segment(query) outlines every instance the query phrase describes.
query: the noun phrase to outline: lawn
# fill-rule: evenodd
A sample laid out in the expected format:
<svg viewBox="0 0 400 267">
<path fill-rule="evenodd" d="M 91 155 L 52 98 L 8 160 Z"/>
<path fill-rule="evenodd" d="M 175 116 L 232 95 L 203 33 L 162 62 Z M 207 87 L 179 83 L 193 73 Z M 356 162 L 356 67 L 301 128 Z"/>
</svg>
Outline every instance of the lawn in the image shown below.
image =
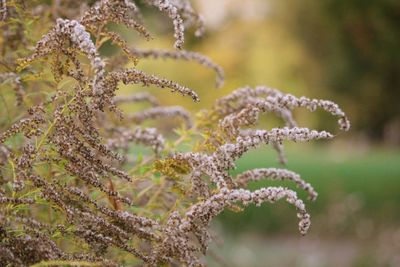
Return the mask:
<svg viewBox="0 0 400 267">
<path fill-rule="evenodd" d="M 303 238 L 297 231 L 297 224 L 295 210 L 284 202 L 271 205 L 264 205 L 259 208 L 252 206 L 240 213 L 228 211 L 220 215 L 219 220 L 214 226 L 223 237 L 224 243 L 214 242 L 214 256 L 209 258 L 210 266 L 246 266 L 250 267 L 281 266 L 400 266 L 400 259 L 398 255 L 400 248 L 400 214 L 399 210 L 400 198 L 400 151 L 375 148 L 362 150 L 349 146 L 345 147 L 295 144 L 287 149 L 288 163 L 286 167 L 300 174 L 306 180 L 310 182 L 319 193 L 318 199 L 312 203 L 306 201 L 313 222 L 309 233 Z M 236 174 L 251 168 L 278 166 L 272 149 L 264 147 L 248 154 L 237 163 Z M 251 184 L 252 189 L 269 185 L 282 185 L 280 181 L 263 181 Z M 283 184 L 295 188 L 289 183 Z M 304 193 L 299 194 L 305 198 Z"/>
<path fill-rule="evenodd" d="M 348 148 L 341 150 L 329 147 L 315 145 L 310 147 L 302 144 L 296 144 L 286 149 L 288 161 L 287 166 L 281 166 L 277 163 L 274 153 L 269 148 L 265 147 L 249 153 L 237 162 L 236 174 L 248 169 L 264 167 L 285 167 L 300 174 L 304 179 L 312 184 L 319 194 L 318 199 L 313 203 L 307 202 L 312 216 L 326 215 L 330 208 L 344 201 L 353 201 L 349 205 L 355 206 L 358 216 L 373 218 L 376 223 L 396 223 L 400 218 L 398 207 L 400 203 L 400 151 L 394 151 L 382 149 L 369 149 L 364 151 Z M 250 207 L 242 213 L 226 212 L 220 216 L 222 220 L 236 223 L 227 223 L 227 227 L 233 229 L 254 228 L 260 231 L 274 230 L 293 224 L 289 222 L 284 222 L 287 213 L 288 218 L 295 216 L 290 211 L 291 207 L 285 208 L 286 204 L 280 202 L 277 209 L 274 205 L 264 205 L 260 208 Z M 263 186 L 272 185 L 280 186 L 283 182 L 275 181 L 261 181 L 251 184 L 252 189 Z M 282 184 L 295 188 L 289 181 Z M 299 192 L 301 196 L 305 197 L 305 193 Z M 283 207 L 284 212 L 280 211 Z"/>
</svg>

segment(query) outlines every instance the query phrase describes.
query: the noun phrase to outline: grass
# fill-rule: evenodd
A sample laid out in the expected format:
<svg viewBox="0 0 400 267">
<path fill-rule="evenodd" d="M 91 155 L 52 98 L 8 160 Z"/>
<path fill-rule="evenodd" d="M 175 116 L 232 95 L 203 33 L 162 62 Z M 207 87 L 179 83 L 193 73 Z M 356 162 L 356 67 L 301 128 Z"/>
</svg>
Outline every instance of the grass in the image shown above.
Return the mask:
<svg viewBox="0 0 400 267">
<path fill-rule="evenodd" d="M 300 174 L 304 179 L 312 184 L 319 194 L 318 199 L 314 203 L 307 202 L 310 213 L 318 222 L 320 218 L 332 215 L 350 217 L 344 219 L 347 221 L 340 226 L 343 232 L 353 231 L 353 224 L 360 220 L 367 218 L 372 219 L 374 225 L 396 224 L 400 217 L 398 210 L 398 204 L 400 204 L 400 195 L 397 191 L 400 187 L 400 151 L 394 151 L 375 148 L 363 151 L 351 148 L 341 149 L 315 145 L 311 146 L 300 144 L 288 148 L 286 153 L 289 161 L 285 167 Z M 252 230 L 269 233 L 279 231 L 292 231 L 295 226 L 295 212 L 292 207 L 283 202 L 272 205 L 264 205 L 260 208 L 250 207 L 240 214 L 230 211 L 225 212 L 219 217 L 227 230 L 241 231 Z M 248 169 L 260 167 L 282 167 L 277 164 L 274 153 L 269 149 L 265 147 L 248 154 L 237 162 L 236 174 Z M 278 181 L 261 181 L 251 184 L 252 189 L 269 185 L 283 185 Z M 294 188 L 292 184 L 285 181 L 285 185 Z M 325 229 L 315 223 L 318 229 Z M 299 196 L 306 197 L 301 191 Z"/>
<path fill-rule="evenodd" d="M 314 202 L 305 201 L 312 218 L 312 225 L 308 234 L 303 237 L 297 232 L 297 220 L 294 208 L 282 201 L 272 205 L 265 204 L 260 207 L 250 206 L 240 213 L 224 211 L 214 225 L 219 237 L 214 240 L 212 247 L 213 254 L 206 257 L 210 266 L 246 266 L 253 267 L 276 266 L 308 266 L 325 267 L 342 266 L 346 267 L 399 266 L 400 260 L 398 256 L 400 229 L 400 215 L 398 208 L 400 201 L 400 151 L 377 148 L 359 150 L 352 146 L 340 147 L 336 144 L 330 147 L 306 144 L 295 144 L 285 150 L 289 161 L 286 168 L 299 173 L 306 180 L 310 182 L 319 193 L 318 199 Z M 249 153 L 237 163 L 236 174 L 248 169 L 262 167 L 280 167 L 272 150 L 265 147 Z M 278 181 L 262 181 L 251 184 L 251 189 L 271 185 L 283 185 Z M 289 182 L 284 185 L 294 188 Z M 301 191 L 299 196 L 306 197 Z"/>
</svg>

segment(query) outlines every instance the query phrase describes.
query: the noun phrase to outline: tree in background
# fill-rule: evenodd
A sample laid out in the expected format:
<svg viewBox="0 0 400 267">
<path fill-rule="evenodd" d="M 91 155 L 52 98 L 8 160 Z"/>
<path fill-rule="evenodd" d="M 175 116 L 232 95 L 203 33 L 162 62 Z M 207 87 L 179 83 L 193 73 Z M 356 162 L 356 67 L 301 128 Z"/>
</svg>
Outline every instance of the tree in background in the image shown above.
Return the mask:
<svg viewBox="0 0 400 267">
<path fill-rule="evenodd" d="M 398 50 L 400 46 L 400 5 L 399 1 L 385 0 L 360 1 L 356 0 L 329 0 L 325 1 L 285 1 L 277 4 L 280 8 L 280 15 L 303 42 L 311 54 L 320 65 L 321 84 L 342 98 L 341 102 L 349 109 L 355 122 L 355 128 L 366 132 L 369 137 L 376 141 L 388 137 L 399 144 L 398 134 L 391 134 L 394 127 L 398 129 L 400 122 L 400 107 L 398 103 L 400 96 L 400 54 Z"/>
</svg>

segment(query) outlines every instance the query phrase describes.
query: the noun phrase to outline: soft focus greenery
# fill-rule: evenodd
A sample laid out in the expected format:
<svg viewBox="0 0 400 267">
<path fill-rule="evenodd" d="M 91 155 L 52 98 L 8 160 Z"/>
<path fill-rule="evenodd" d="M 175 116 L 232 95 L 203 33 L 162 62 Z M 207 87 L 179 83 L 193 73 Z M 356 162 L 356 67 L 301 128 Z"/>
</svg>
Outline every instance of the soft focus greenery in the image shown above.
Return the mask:
<svg viewBox="0 0 400 267">
<path fill-rule="evenodd" d="M 214 226 L 223 233 L 224 244 L 217 241 L 213 250 L 218 254 L 208 260 L 214 266 L 251 266 L 255 267 L 274 266 L 398 266 L 399 261 L 398 252 L 400 248 L 400 214 L 398 210 L 400 195 L 398 191 L 400 187 L 400 152 L 376 147 L 365 150 L 360 150 L 354 147 L 343 147 L 338 144 L 331 146 L 306 146 L 300 145 L 286 149 L 289 160 L 287 167 L 299 173 L 314 186 L 320 195 L 314 203 L 307 202 L 312 218 L 311 231 L 304 237 L 297 234 L 292 226 L 296 223 L 291 208 L 280 202 L 279 207 L 264 205 L 260 208 L 250 207 L 241 213 L 226 212 L 220 215 L 220 223 Z M 237 173 L 247 168 L 260 167 L 267 162 L 278 167 L 272 150 L 264 148 L 252 153 L 238 162 Z M 253 188 L 278 183 L 273 181 L 252 183 Z M 221 263 L 222 259 L 230 259 L 225 261 Z M 287 186 L 294 186 L 287 182 Z"/>
<path fill-rule="evenodd" d="M 200 90 L 201 104 L 195 106 L 187 100 L 187 105 L 195 109 L 205 106 L 209 106 L 216 97 L 225 94 L 238 86 L 264 84 L 295 94 L 334 99 L 349 113 L 353 121 L 353 136 L 365 136 L 370 140 L 400 145 L 400 137 L 394 133 L 400 128 L 400 107 L 397 103 L 399 98 L 400 76 L 400 54 L 397 50 L 400 44 L 400 23 L 398 19 L 400 12 L 400 5 L 398 1 L 390 0 L 376 0 L 366 1 L 352 0 L 326 1 L 254 0 L 246 2 L 244 7 L 242 1 L 226 0 L 217 3 L 205 1 L 197 1 L 200 11 L 212 13 L 206 16 L 206 20 L 223 15 L 216 25 L 209 25 L 206 36 L 200 39 L 188 35 L 186 49 L 202 52 L 223 66 L 226 72 L 227 80 L 226 86 L 217 92 L 212 89 L 214 83 L 212 73 L 190 63 L 184 68 L 179 63 L 165 62 L 165 67 L 158 68 L 158 63 L 147 61 L 140 62 L 139 67 L 164 75 L 190 85 L 195 89 Z M 173 41 L 170 36 L 164 39 L 160 38 L 148 43 L 139 40 L 141 47 L 170 47 Z M 170 25 L 162 20 L 151 21 L 154 30 L 167 35 L 170 31 Z M 322 128 L 330 125 L 322 117 L 314 123 Z M 166 95 L 165 103 L 173 103 L 175 98 Z"/>
<path fill-rule="evenodd" d="M 140 62 L 139 67 L 177 80 L 198 90 L 202 101 L 198 104 L 183 100 L 184 105 L 193 110 L 209 107 L 214 99 L 242 85 L 264 84 L 298 95 L 327 98 L 338 102 L 350 116 L 353 124 L 352 131 L 341 136 L 339 141 L 331 145 L 295 145 L 287 148 L 289 162 L 287 168 L 300 173 L 320 194 L 316 202 L 307 204 L 312 216 L 313 224 L 309 235 L 301 238 L 295 230 L 296 219 L 290 206 L 279 202 L 279 208 L 265 205 L 260 209 L 252 207 L 242 213 L 226 212 L 220 216 L 220 223 L 214 226 L 222 232 L 226 241 L 222 246 L 217 239 L 214 253 L 208 261 L 214 266 L 298 266 L 399 266 L 400 236 L 400 215 L 398 207 L 400 203 L 400 187 L 399 114 L 400 60 L 398 50 L 400 39 L 398 18 L 400 7 L 398 1 L 288 1 L 249 1 L 248 5 L 261 3 L 266 5 L 263 16 L 243 17 L 240 9 L 233 9 L 240 1 L 228 0 L 229 13 L 218 27 L 211 28 L 203 39 L 193 40 L 189 37 L 189 49 L 205 53 L 225 68 L 227 79 L 224 88 L 218 91 L 213 88 L 213 73 L 189 62 L 186 69 L 173 62 L 161 63 L 165 67 L 154 69 L 156 63 L 149 61 Z M 278 166 L 274 153 L 270 148 L 264 148 L 250 154 L 238 162 L 238 171 L 268 164 Z M 333 123 L 320 114 L 299 113 L 298 119 L 312 127 L 331 127 Z M 166 47 L 173 42 L 169 39 L 158 39 L 155 45 Z M 166 93 L 161 100 L 168 104 L 173 104 L 175 100 Z M 253 189 L 267 184 L 273 185 L 277 182 L 261 182 L 253 184 Z M 164 30 L 161 22 L 156 28 Z M 272 125 L 268 117 L 264 123 Z"/>
<path fill-rule="evenodd" d="M 287 168 L 301 174 L 303 178 L 310 182 L 319 193 L 317 201 L 308 203 L 309 210 L 315 218 L 311 231 L 323 231 L 327 234 L 339 235 L 337 234 L 354 234 L 354 228 L 368 218 L 373 218 L 374 228 L 397 223 L 400 219 L 398 208 L 400 201 L 400 195 L 397 190 L 400 186 L 400 153 L 388 150 L 384 150 L 377 148 L 365 151 L 356 151 L 345 148 L 339 150 L 335 147 L 305 146 L 300 144 L 295 147 L 287 148 L 288 160 Z M 264 205 L 261 212 L 257 207 L 250 208 L 242 213 L 225 212 L 221 218 L 231 230 L 256 229 L 267 233 L 274 232 L 278 230 L 288 232 L 292 229 L 291 224 L 295 223 L 294 215 L 288 211 L 292 208 L 283 203 L 282 207 L 277 209 Z M 238 162 L 238 173 L 245 170 L 265 166 L 265 164 L 279 167 L 272 149 L 265 148 L 249 154 Z M 346 215 L 341 210 L 335 215 L 334 206 L 343 203 L 349 206 Z M 252 184 L 252 189 L 278 183 L 273 181 L 262 181 Z M 320 216 L 328 216 L 322 224 L 317 220 L 324 220 Z M 290 182 L 284 185 L 294 187 Z M 335 224 L 336 219 L 341 222 Z"/>
<path fill-rule="evenodd" d="M 386 0 L 377 0 L 361 1 L 357 0 L 291 1 L 276 1 L 281 9 L 280 16 L 287 26 L 304 45 L 312 58 L 315 59 L 320 69 L 319 73 L 320 77 L 319 83 L 331 91 L 333 96 L 341 97 L 344 105 L 349 106 L 353 114 L 355 129 L 364 131 L 371 138 L 376 139 L 389 138 L 387 131 L 390 126 L 400 122 L 400 108 L 397 102 L 400 97 L 400 54 L 398 50 L 400 43 L 400 22 L 399 18 L 400 10 L 400 1 Z"/>
</svg>

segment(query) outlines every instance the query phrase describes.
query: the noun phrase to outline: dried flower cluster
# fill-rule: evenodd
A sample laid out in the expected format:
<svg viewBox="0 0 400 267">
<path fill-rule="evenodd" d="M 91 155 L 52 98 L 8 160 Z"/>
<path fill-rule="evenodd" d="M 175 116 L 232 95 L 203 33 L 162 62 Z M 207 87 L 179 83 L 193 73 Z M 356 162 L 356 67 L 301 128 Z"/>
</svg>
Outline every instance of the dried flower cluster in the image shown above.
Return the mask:
<svg viewBox="0 0 400 267">
<path fill-rule="evenodd" d="M 2 21 L 6 20 L 7 16 L 7 4 L 6 0 L 1 0 L 0 5 L 0 21 Z"/>
<path fill-rule="evenodd" d="M 340 130 L 349 130 L 350 124 L 343 111 L 333 102 L 292 96 L 267 87 L 241 88 L 218 100 L 210 110 L 203 111 L 196 121 L 188 111 L 179 106 L 163 107 L 156 97 L 144 92 L 126 96 L 116 95 L 120 83 L 166 88 L 198 101 L 199 97 L 192 89 L 164 78 L 143 72 L 135 67 L 116 66 L 113 62 L 135 62 L 143 58 L 160 58 L 192 60 L 215 71 L 217 75 L 217 87 L 223 83 L 223 69 L 201 54 L 186 51 L 144 50 L 129 46 L 116 32 L 112 32 L 106 27 L 111 23 L 125 25 L 149 39 L 150 34 L 143 25 L 141 11 L 132 0 L 101 0 L 96 2 L 56 1 L 50 6 L 43 1 L 28 3 L 21 1 L 0 1 L 0 22 L 2 50 L 6 56 L 1 60 L 0 79 L 2 99 L 7 99 L 6 104 L 14 100 L 18 108 L 1 107 L 10 118 L 0 123 L 0 266 L 26 266 L 42 263 L 48 267 L 68 264 L 96 266 L 202 266 L 211 239 L 208 228 L 212 219 L 227 208 L 274 202 L 283 199 L 295 207 L 299 221 L 298 226 L 301 234 L 305 234 L 310 226 L 310 217 L 302 200 L 298 198 L 296 192 L 286 187 L 266 187 L 252 191 L 246 188 L 250 182 L 264 179 L 293 181 L 297 187 L 307 192 L 312 201 L 318 196 L 312 186 L 295 173 L 284 169 L 268 168 L 248 170 L 234 177 L 230 171 L 235 168 L 235 161 L 249 150 L 264 144 L 270 144 L 278 151 L 280 161 L 285 162 L 282 141 L 303 142 L 334 137 L 331 133 L 298 127 L 292 113 L 295 108 L 304 107 L 311 111 L 320 108 L 339 118 Z M 185 27 L 196 26 L 196 36 L 203 32 L 202 20 L 187 0 L 144 0 L 143 3 L 161 10 L 171 19 L 174 27 L 175 48 L 183 49 Z M 258 119 L 262 114 L 272 112 L 287 123 L 284 128 L 258 129 Z M 170 117 L 178 117 L 186 125 L 177 130 L 178 137 L 163 132 L 158 119 L 168 121 Z M 99 52 L 102 45 L 109 40 L 124 52 L 107 59 Z M 42 31 L 42 22 L 49 30 L 41 37 L 27 36 L 27 32 Z M 146 108 L 128 113 L 123 108 L 127 105 Z M 181 152 L 182 143 L 191 148 L 190 152 Z M 119 61 L 123 55 L 127 61 Z"/>
</svg>

